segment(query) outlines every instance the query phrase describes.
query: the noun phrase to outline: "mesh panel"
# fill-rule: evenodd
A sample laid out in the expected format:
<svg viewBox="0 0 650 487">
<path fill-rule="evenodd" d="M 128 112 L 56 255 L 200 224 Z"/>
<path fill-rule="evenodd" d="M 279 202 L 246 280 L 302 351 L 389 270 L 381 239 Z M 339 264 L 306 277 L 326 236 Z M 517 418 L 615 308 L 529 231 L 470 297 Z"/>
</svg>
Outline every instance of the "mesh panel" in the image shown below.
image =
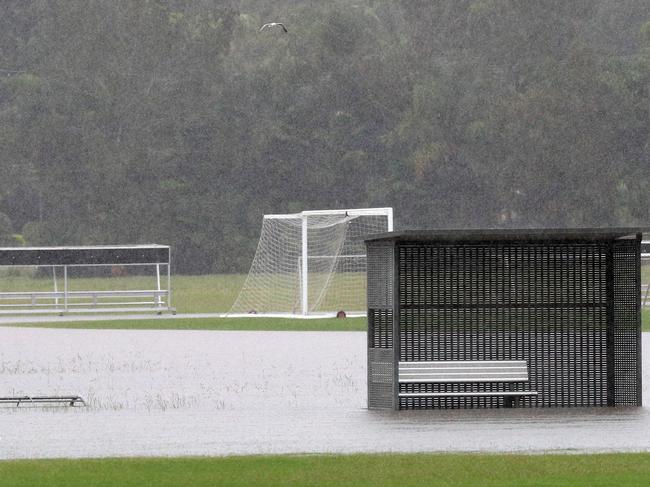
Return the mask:
<svg viewBox="0 0 650 487">
<path fill-rule="evenodd" d="M 394 256 L 393 245 L 379 245 L 368 246 L 368 267 L 367 271 L 368 287 L 368 408 L 393 408 L 395 372 L 393 333 L 393 296 Z"/>
<path fill-rule="evenodd" d="M 368 247 L 367 254 L 368 265 L 367 266 L 367 275 L 368 287 L 367 292 L 368 308 L 377 308 L 381 309 L 392 308 L 393 300 L 393 272 L 394 262 L 392 245 L 373 245 Z"/>
<path fill-rule="evenodd" d="M 393 409 L 394 385 L 394 366 L 393 349 L 370 348 L 368 351 L 368 361 L 369 365 L 368 372 L 368 408 Z"/>
<path fill-rule="evenodd" d="M 399 280 L 400 360 L 527 360 L 529 367 L 529 384 L 400 384 L 400 392 L 482 391 L 506 390 L 538 390 L 539 396 L 521 398 L 521 406 L 590 406 L 607 404 L 607 293 L 606 284 L 608 245 L 578 243 L 500 244 L 447 245 L 399 244 Z M 400 398 L 400 408 L 475 407 L 504 406 L 504 398 Z"/>
<path fill-rule="evenodd" d="M 371 309 L 368 311 L 369 343 L 369 348 L 393 348 L 393 314 L 392 310 L 382 309 Z"/>
<path fill-rule="evenodd" d="M 613 355 L 614 405 L 641 405 L 640 344 L 640 297 L 639 293 L 640 275 L 639 242 L 635 240 L 622 240 L 614 244 L 613 251 Z"/>
</svg>

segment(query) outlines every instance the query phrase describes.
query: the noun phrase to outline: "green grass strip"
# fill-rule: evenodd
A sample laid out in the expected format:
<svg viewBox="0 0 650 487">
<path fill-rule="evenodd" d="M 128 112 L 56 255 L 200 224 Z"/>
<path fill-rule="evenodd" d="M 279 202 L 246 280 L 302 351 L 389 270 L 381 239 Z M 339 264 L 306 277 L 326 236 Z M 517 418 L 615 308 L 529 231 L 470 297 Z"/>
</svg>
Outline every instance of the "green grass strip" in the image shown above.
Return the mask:
<svg viewBox="0 0 650 487">
<path fill-rule="evenodd" d="M 173 329 L 188 330 L 216 330 L 265 331 L 361 331 L 366 330 L 366 318 L 351 318 L 341 319 L 331 318 L 305 320 L 301 319 L 263 318 L 257 318 L 184 318 L 162 319 L 124 320 L 48 322 L 7 324 L 3 326 L 54 328 L 79 329 L 156 329 L 169 330 Z"/>
<path fill-rule="evenodd" d="M 258 318 L 184 318 L 162 319 L 82 321 L 7 324 L 3 326 L 56 328 L 81 329 L 153 329 L 210 330 L 273 331 L 366 331 L 366 318 L 349 318 L 343 319 L 329 318 L 304 320 L 300 319 L 266 318 L 256 317 Z M 643 310 L 643 331 L 650 331 L 650 310 Z"/>
<path fill-rule="evenodd" d="M 5 326 L 55 328 L 80 329 L 156 329 L 169 330 L 173 329 L 188 330 L 229 330 L 252 331 L 366 331 L 366 318 L 349 318 L 343 319 L 329 318 L 304 320 L 300 319 L 268 318 L 256 318 L 183 318 L 161 319 L 123 320 L 74 321 L 26 323 L 1 325 Z M 650 331 L 650 310 L 643 310 L 643 331 Z"/>
<path fill-rule="evenodd" d="M 42 485 L 51 487 L 158 486 L 287 486 L 397 486 L 401 487 L 427 485 L 444 486 L 548 486 L 559 487 L 566 486 L 616 487 L 650 485 L 650 453 L 633 454 L 553 455 L 431 454 L 321 455 L 255 456 L 211 458 L 150 458 L 63 460 L 25 460 L 0 462 L 0 485 L 16 487 Z"/>
</svg>

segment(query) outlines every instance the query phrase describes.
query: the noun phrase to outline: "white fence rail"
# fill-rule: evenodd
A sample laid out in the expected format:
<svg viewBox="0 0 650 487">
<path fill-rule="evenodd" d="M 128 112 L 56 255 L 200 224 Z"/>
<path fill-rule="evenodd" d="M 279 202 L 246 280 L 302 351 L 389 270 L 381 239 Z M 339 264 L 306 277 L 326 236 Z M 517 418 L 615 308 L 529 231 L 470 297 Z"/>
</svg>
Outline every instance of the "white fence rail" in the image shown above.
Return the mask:
<svg viewBox="0 0 650 487">
<path fill-rule="evenodd" d="M 0 314 L 31 313 L 50 313 L 57 312 L 61 314 L 78 312 L 153 311 L 174 310 L 169 305 L 170 291 L 163 289 L 153 290 L 102 290 L 80 291 L 54 291 L 0 292 Z"/>
<path fill-rule="evenodd" d="M 641 284 L 641 301 L 642 307 L 650 307 L 650 284 Z"/>
</svg>

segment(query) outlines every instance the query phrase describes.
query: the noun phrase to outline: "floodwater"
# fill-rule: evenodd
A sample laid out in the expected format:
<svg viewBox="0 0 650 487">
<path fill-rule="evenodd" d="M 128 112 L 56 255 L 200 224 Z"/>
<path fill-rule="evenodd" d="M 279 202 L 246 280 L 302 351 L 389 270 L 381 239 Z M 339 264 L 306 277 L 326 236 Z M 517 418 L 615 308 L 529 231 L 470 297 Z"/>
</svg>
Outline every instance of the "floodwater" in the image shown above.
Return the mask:
<svg viewBox="0 0 650 487">
<path fill-rule="evenodd" d="M 520 409 L 390 412 L 366 410 L 366 337 L 361 332 L 256 332 L 140 330 L 74 330 L 0 327 L 0 395 L 82 395 L 89 407 L 0 407 L 0 459 L 12 458 L 256 454 L 267 453 L 413 451 L 631 451 L 650 450 L 650 408 Z M 650 360 L 646 353 L 643 359 L 647 385 Z M 643 334 L 644 350 L 650 350 L 650 334 Z M 644 386 L 644 403 L 650 406 L 649 389 Z"/>
</svg>

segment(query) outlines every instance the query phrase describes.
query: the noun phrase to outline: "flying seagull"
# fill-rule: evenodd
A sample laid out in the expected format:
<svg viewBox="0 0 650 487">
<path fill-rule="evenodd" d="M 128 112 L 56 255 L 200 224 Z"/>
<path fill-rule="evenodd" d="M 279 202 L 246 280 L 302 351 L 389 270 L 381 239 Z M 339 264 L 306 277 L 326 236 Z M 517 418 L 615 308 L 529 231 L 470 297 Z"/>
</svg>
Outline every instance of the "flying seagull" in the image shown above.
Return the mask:
<svg viewBox="0 0 650 487">
<path fill-rule="evenodd" d="M 273 22 L 269 23 L 267 23 L 263 25 L 260 29 L 260 32 L 267 28 L 280 27 L 281 27 L 284 32 L 287 33 L 288 31 L 284 25 L 283 23 Z"/>
</svg>

